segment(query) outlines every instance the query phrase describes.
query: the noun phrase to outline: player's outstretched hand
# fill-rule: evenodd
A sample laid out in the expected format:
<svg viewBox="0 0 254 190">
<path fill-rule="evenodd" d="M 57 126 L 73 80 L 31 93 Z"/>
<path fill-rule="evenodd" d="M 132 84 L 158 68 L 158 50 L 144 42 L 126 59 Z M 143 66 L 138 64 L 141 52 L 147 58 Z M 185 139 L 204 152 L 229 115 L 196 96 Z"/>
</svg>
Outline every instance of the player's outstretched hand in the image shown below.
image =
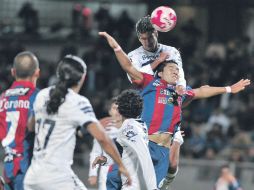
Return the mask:
<svg viewBox="0 0 254 190">
<path fill-rule="evenodd" d="M 120 174 L 123 174 L 127 179 L 127 181 L 125 182 L 122 183 L 127 183 L 129 185 L 133 184 L 132 183 L 132 181 L 129 173 L 123 165 L 121 166 L 119 166 L 119 170 Z"/>
<path fill-rule="evenodd" d="M 92 164 L 92 168 L 95 168 L 98 163 L 98 165 L 102 165 L 106 164 L 107 160 L 108 159 L 104 156 L 100 156 L 96 157 Z"/>
<path fill-rule="evenodd" d="M 245 89 L 246 86 L 250 85 L 250 80 L 248 79 L 241 79 L 241 80 L 234 84 L 230 86 L 231 90 L 231 93 L 237 93 Z"/>
<path fill-rule="evenodd" d="M 119 47 L 119 45 L 115 39 L 110 35 L 106 32 L 99 32 L 99 35 L 105 37 L 107 39 L 108 43 L 110 46 L 110 47 L 114 49 Z"/>
</svg>

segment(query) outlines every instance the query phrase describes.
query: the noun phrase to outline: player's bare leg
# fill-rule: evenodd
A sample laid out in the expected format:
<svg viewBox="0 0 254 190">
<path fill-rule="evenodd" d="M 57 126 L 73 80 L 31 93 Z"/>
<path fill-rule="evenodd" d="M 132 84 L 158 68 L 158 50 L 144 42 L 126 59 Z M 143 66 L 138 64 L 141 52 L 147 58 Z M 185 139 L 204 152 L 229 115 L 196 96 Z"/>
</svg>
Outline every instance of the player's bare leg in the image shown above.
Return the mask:
<svg viewBox="0 0 254 190">
<path fill-rule="evenodd" d="M 2 176 L 0 176 L 0 190 L 4 190 L 4 180 Z"/>
</svg>

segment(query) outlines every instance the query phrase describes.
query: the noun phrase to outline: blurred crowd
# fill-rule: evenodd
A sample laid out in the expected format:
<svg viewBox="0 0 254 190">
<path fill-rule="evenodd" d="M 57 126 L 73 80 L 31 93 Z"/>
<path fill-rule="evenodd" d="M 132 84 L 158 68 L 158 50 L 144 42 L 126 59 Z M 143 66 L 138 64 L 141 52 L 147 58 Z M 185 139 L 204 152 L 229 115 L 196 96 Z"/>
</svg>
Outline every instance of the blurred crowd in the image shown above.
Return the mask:
<svg viewBox="0 0 254 190">
<path fill-rule="evenodd" d="M 253 84 L 243 92 L 237 95 L 226 94 L 218 97 L 203 100 L 195 101 L 183 110 L 183 120 L 182 127 L 185 132 L 185 142 L 182 148 L 182 156 L 190 158 L 205 158 L 211 160 L 219 158 L 239 162 L 254 162 L 254 91 Z M 117 95 L 124 89 L 131 87 L 126 75 L 122 70 L 113 55 L 111 48 L 109 48 L 104 39 L 92 35 L 93 29 L 92 23 L 96 26 L 98 31 L 107 31 L 112 34 L 119 42 L 125 51 L 127 52 L 139 46 L 139 42 L 135 34 L 135 21 L 131 19 L 127 11 L 123 11 L 118 18 L 111 15 L 107 5 L 101 6 L 96 13 L 92 13 L 89 8 L 79 4 L 73 5 L 71 33 L 68 36 L 69 42 L 62 47 L 60 55 L 55 55 L 60 57 L 67 54 L 75 54 L 83 57 L 88 66 L 87 80 L 81 92 L 90 99 L 98 118 L 101 118 L 107 115 L 107 106 L 110 98 Z M 226 86 L 234 83 L 243 78 L 254 79 L 254 53 L 249 49 L 250 39 L 244 36 L 226 41 L 220 41 L 216 39 L 206 43 L 205 48 L 200 48 L 200 38 L 204 38 L 200 29 L 193 20 L 190 20 L 181 26 L 179 33 L 173 35 L 167 34 L 160 34 L 159 41 L 165 44 L 174 46 L 181 51 L 186 80 L 189 85 L 195 88 L 203 85 L 220 86 Z M 16 40 L 4 41 L 0 46 L 0 92 L 6 89 L 11 83 L 13 79 L 10 75 L 10 71 L 14 57 L 17 53 L 26 49 L 25 45 Z M 20 11 L 18 15 L 23 20 L 24 33 L 29 36 L 32 33 L 32 38 L 36 38 L 40 35 L 38 31 L 39 27 L 38 12 L 30 5 L 26 4 Z M 57 80 L 54 72 L 56 63 L 41 58 L 41 77 L 38 84 L 39 88 L 43 88 L 53 84 Z M 84 39 L 87 48 L 80 53 L 79 46 L 75 44 L 75 39 L 79 39 L 80 36 L 90 39 Z M 50 29 L 55 31 L 62 26 L 57 25 Z M 30 14 L 36 15 L 33 18 Z M 82 144 L 79 151 L 82 151 Z M 92 143 L 90 139 L 88 143 Z"/>
</svg>

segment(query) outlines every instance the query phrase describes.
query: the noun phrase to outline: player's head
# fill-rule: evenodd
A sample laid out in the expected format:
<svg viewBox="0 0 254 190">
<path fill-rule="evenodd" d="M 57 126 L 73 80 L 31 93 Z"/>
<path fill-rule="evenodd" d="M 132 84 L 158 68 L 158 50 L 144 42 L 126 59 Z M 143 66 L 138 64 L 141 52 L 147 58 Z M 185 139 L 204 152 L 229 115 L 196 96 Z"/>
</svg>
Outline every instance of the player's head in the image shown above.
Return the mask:
<svg viewBox="0 0 254 190">
<path fill-rule="evenodd" d="M 59 82 L 65 82 L 68 87 L 68 88 L 79 85 L 81 87 L 84 81 L 87 70 L 87 67 L 85 63 L 80 57 L 72 55 L 67 55 L 59 62 L 56 73 L 59 80 Z"/>
<path fill-rule="evenodd" d="M 154 28 L 150 20 L 151 19 L 150 16 L 146 16 L 142 18 L 136 23 L 136 32 L 139 40 L 145 50 L 150 51 L 152 52 L 157 50 L 158 44 L 158 33 Z"/>
<path fill-rule="evenodd" d="M 221 166 L 220 169 L 220 174 L 223 176 L 225 176 L 231 173 L 230 168 L 228 164 L 225 164 Z"/>
<path fill-rule="evenodd" d="M 128 90 L 124 90 L 118 97 L 117 100 L 118 110 L 121 115 L 125 118 L 136 118 L 140 116 L 142 111 L 143 105 L 143 100 L 142 98 L 137 91 L 129 89 Z"/>
<path fill-rule="evenodd" d="M 156 69 L 156 71 L 155 76 L 160 78 L 166 81 L 167 83 L 172 84 L 176 84 L 179 79 L 179 68 L 175 60 L 165 60 L 164 62 L 159 65 Z"/>
<path fill-rule="evenodd" d="M 36 83 L 36 81 L 39 76 L 40 69 L 39 68 L 39 62 L 37 58 L 33 53 L 28 51 L 24 51 L 16 55 L 16 56 L 14 59 L 13 67 L 11 71 L 16 80 L 28 80 L 34 83 Z"/>
<path fill-rule="evenodd" d="M 68 88 L 75 88 L 76 92 L 80 92 L 79 91 L 82 86 L 85 79 L 86 71 L 87 71 L 87 67 L 84 61 L 80 58 L 76 56 L 70 55 L 66 55 L 59 63 L 57 69 L 57 75 L 58 81 L 55 87 L 52 88 L 50 92 L 50 100 L 48 101 L 47 108 L 47 113 L 50 114 L 55 114 L 58 110 L 59 106 L 65 101 L 65 97 L 68 91 Z"/>
</svg>

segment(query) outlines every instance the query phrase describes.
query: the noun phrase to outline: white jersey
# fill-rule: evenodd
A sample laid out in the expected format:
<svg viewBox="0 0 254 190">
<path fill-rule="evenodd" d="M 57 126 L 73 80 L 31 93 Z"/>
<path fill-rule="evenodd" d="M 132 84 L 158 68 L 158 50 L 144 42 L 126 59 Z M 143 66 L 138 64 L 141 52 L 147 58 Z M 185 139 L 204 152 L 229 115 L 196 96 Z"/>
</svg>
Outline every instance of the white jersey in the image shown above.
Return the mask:
<svg viewBox="0 0 254 190">
<path fill-rule="evenodd" d="M 132 51 L 128 54 L 128 56 L 132 63 L 135 68 L 140 71 L 145 73 L 153 75 L 154 73 L 150 65 L 152 63 L 160 56 L 160 53 L 165 52 L 169 54 L 169 56 L 167 59 L 171 60 L 175 60 L 179 68 L 179 72 L 180 76 L 179 80 L 178 85 L 184 85 L 182 86 L 186 87 L 186 82 L 184 76 L 184 72 L 182 66 L 182 61 L 181 56 L 179 52 L 176 48 L 162 44 L 158 44 L 159 47 L 158 48 L 156 52 L 150 52 L 144 49 L 142 45 L 138 48 Z"/>
<path fill-rule="evenodd" d="M 46 103 L 49 99 L 49 94 L 51 87 L 49 87 L 39 92 L 36 98 L 34 105 L 36 123 L 35 130 L 36 135 L 32 162 L 28 170 L 25 180 L 25 184 L 34 184 L 38 183 L 51 182 L 53 187 L 54 181 L 68 181 L 69 179 L 73 179 L 73 173 L 71 167 L 73 160 L 74 149 L 76 144 L 76 131 L 78 127 L 90 122 L 99 122 L 96 118 L 92 107 L 88 99 L 74 92 L 73 90 L 69 89 L 64 102 L 59 108 L 57 114 L 52 115 L 48 115 L 46 111 Z"/>
<path fill-rule="evenodd" d="M 96 139 L 95 138 L 93 142 L 93 146 L 92 150 L 90 154 L 90 162 L 89 173 L 89 177 L 92 176 L 97 176 L 98 174 L 98 170 L 99 168 L 97 164 L 95 168 L 92 168 L 92 164 L 96 157 L 103 155 L 104 155 L 107 157 L 109 157 L 102 148 Z M 100 172 L 98 180 L 98 190 L 106 190 L 106 182 L 109 166 L 102 166 L 104 167 L 100 167 Z M 110 125 L 105 127 L 106 134 L 112 139 L 116 138 L 116 137 L 118 133 L 118 128 L 115 126 Z"/>
<path fill-rule="evenodd" d="M 122 181 L 123 185 L 122 190 L 141 190 L 145 189 L 148 190 L 152 190 L 157 189 L 156 184 L 156 179 L 154 167 L 152 161 L 148 147 L 148 134 L 146 125 L 142 121 L 134 119 L 126 119 L 123 123 L 120 129 L 118 134 L 117 141 L 123 148 L 122 159 L 124 165 L 132 176 L 132 185 L 130 186 L 126 185 L 126 180 L 125 176 L 122 176 Z"/>
<path fill-rule="evenodd" d="M 222 177 L 220 177 L 217 181 L 215 185 L 214 190 L 230 190 L 228 189 L 233 190 L 243 190 L 240 186 L 239 182 L 236 180 L 234 180 L 234 181 L 230 183 L 225 179 Z"/>
</svg>

